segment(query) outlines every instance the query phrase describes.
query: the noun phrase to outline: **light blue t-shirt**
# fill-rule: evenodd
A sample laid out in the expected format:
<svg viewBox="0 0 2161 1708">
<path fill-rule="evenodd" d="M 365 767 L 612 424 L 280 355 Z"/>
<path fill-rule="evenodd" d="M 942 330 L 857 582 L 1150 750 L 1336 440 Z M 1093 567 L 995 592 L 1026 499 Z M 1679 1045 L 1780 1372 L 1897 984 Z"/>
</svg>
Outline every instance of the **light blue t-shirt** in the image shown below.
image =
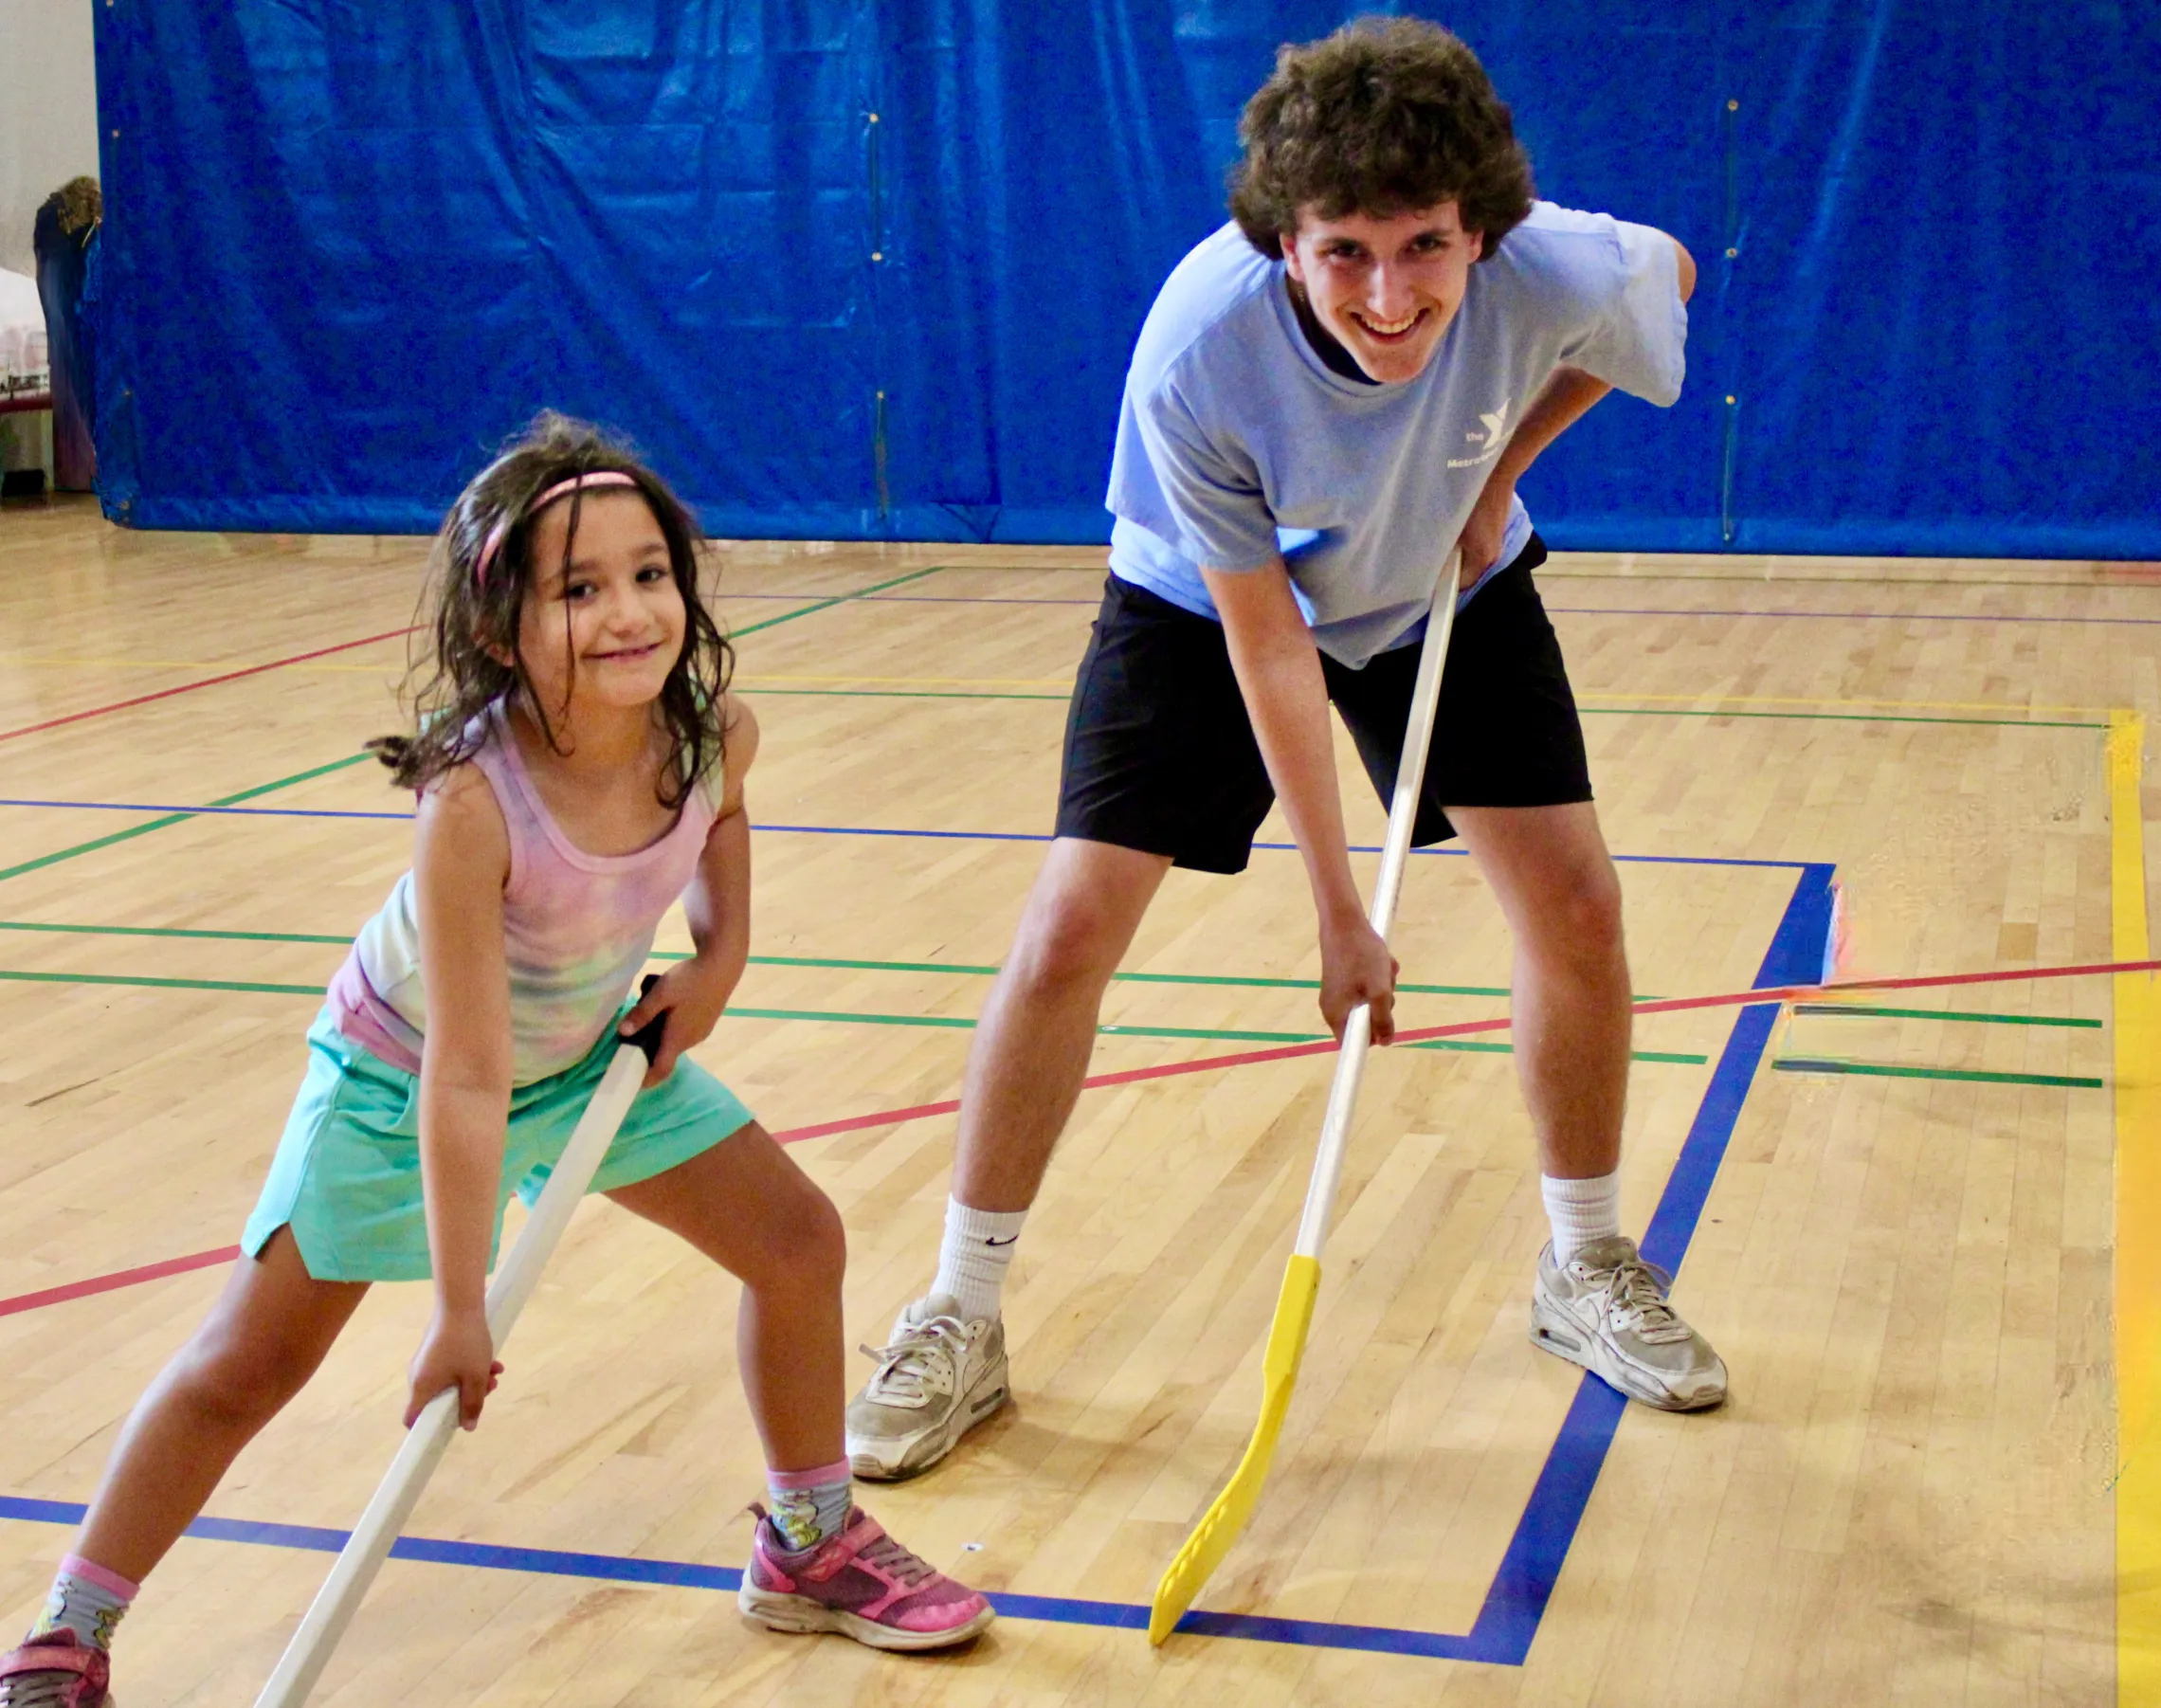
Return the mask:
<svg viewBox="0 0 2161 1708">
<path fill-rule="evenodd" d="M 1232 224 L 1191 250 L 1167 280 L 1141 330 L 1128 373 L 1106 504 L 1114 514 L 1111 571 L 1193 613 L 1218 618 L 1199 569 L 1256 570 L 1281 554 L 1318 648 L 1351 667 L 1420 636 L 1436 578 L 1523 409 L 1556 367 L 1569 364 L 1662 407 L 1680 396 L 1686 331 L 1674 243 L 1654 229 L 1540 202 L 1489 259 L 1472 265 L 1464 300 L 1425 372 L 1407 383 L 1369 385 L 1331 372 L 1300 330 L 1281 264 L 1256 252 Z M 1513 504 L 1498 569 L 1520 553 L 1532 527 L 1519 500 Z"/>
</svg>

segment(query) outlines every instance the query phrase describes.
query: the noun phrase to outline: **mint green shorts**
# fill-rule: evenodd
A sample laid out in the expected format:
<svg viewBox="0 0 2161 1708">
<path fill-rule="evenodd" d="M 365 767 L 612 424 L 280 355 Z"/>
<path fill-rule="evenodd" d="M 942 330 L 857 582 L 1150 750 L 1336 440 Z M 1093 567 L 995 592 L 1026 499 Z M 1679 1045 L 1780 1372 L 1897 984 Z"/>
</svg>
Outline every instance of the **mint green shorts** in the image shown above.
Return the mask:
<svg viewBox="0 0 2161 1708">
<path fill-rule="evenodd" d="M 309 1031 L 310 1063 L 259 1201 L 243 1235 L 243 1249 L 256 1257 L 280 1226 L 290 1226 L 308 1273 L 317 1280 L 351 1281 L 421 1281 L 430 1275 L 418 1138 L 418 1080 L 342 1037 L 326 1007 Z M 665 1082 L 640 1093 L 600 1165 L 590 1190 L 608 1191 L 656 1176 L 721 1142 L 754 1119 L 749 1110 L 711 1074 L 684 1057 Z M 572 1069 L 513 1090 L 490 1259 L 499 1245 L 503 1210 L 514 1190 L 529 1208 L 535 1202 L 618 1046 L 612 1025 Z"/>
</svg>

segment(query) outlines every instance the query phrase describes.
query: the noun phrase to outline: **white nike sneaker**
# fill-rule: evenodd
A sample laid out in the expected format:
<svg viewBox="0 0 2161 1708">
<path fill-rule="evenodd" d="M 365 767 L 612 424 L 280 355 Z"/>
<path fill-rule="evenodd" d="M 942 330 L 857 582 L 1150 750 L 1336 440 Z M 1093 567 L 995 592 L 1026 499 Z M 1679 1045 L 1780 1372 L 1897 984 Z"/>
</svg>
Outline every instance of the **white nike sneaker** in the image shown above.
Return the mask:
<svg viewBox="0 0 2161 1708">
<path fill-rule="evenodd" d="M 1540 1252 L 1532 1307 L 1531 1337 L 1536 1346 L 1586 1367 L 1626 1396 L 1657 1408 L 1685 1412 L 1717 1406 L 1727 1395 L 1727 1371 L 1719 1355 L 1672 1309 L 1666 1296 L 1671 1278 L 1641 1259 L 1633 1240 L 1615 1235 L 1581 1246 L 1566 1265 L 1555 1265 L 1550 1242 Z"/>
<path fill-rule="evenodd" d="M 1004 1406 L 1010 1392 L 1002 1319 L 961 1319 L 956 1300 L 946 1295 L 934 1295 L 909 1305 L 896 1321 L 887 1347 L 861 1349 L 878 1361 L 878 1368 L 845 1410 L 845 1448 L 855 1477 L 870 1481 L 896 1481 L 920 1474 L 951 1452 L 965 1433 Z"/>
</svg>

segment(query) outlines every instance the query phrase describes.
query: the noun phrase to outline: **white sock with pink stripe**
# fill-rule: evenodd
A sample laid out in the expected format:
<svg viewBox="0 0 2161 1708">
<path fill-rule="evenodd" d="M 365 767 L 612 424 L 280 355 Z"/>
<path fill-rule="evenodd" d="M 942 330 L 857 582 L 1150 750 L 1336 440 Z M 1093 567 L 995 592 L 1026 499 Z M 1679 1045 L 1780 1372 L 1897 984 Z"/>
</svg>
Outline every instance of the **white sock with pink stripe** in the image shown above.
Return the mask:
<svg viewBox="0 0 2161 1708">
<path fill-rule="evenodd" d="M 74 1633 L 82 1644 L 108 1652 L 116 1627 L 139 1590 L 139 1585 L 72 1553 L 62 1562 L 43 1614 L 31 1629 L 30 1641 L 64 1628 Z"/>
<path fill-rule="evenodd" d="M 772 1521 L 784 1546 L 793 1554 L 821 1545 L 844 1530 L 852 1504 L 852 1472 L 848 1460 L 843 1459 L 826 1465 L 800 1471 L 768 1470 Z"/>
</svg>

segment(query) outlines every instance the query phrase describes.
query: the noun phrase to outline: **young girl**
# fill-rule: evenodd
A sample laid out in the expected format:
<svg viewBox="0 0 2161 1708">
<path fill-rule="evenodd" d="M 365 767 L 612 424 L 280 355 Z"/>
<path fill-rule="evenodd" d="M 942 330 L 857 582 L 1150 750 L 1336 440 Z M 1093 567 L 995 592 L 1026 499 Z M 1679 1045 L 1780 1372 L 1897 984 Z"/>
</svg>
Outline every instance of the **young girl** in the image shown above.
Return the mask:
<svg viewBox="0 0 2161 1708">
<path fill-rule="evenodd" d="M 237 1454 L 311 1376 L 372 1281 L 435 1278 L 435 1313 L 409 1370 L 409 1427 L 430 1396 L 455 1385 L 470 1430 L 500 1373 L 483 1315 L 483 1291 L 511 1190 L 532 1202 L 614 1052 L 617 1037 L 666 1010 L 661 1052 L 594 1180 L 594 1190 L 684 1239 L 745 1282 L 737 1336 L 747 1393 L 772 1470 L 740 1596 L 743 1611 L 778 1630 L 838 1630 L 879 1648 L 925 1649 L 972 1638 L 994 1617 L 986 1601 L 904 1550 L 852 1503 L 844 1443 L 843 1232 L 836 1210 L 726 1088 L 681 1053 L 709 1035 L 745 968 L 751 855 L 742 785 L 758 739 L 750 710 L 725 693 L 732 651 L 699 600 L 697 525 L 659 480 L 592 428 L 547 415 L 468 487 L 446 518 L 435 550 L 435 670 L 417 734 L 375 744 L 402 784 L 420 791 L 414 864 L 359 935 L 309 1035 L 310 1065 L 223 1298 L 135 1409 L 39 1624 L 0 1664 L 5 1708 L 97 1708 L 107 1701 L 110 1640 L 137 1586 L 202 1508 Z M 697 951 L 624 1012 L 663 912 L 681 896 Z"/>
</svg>

